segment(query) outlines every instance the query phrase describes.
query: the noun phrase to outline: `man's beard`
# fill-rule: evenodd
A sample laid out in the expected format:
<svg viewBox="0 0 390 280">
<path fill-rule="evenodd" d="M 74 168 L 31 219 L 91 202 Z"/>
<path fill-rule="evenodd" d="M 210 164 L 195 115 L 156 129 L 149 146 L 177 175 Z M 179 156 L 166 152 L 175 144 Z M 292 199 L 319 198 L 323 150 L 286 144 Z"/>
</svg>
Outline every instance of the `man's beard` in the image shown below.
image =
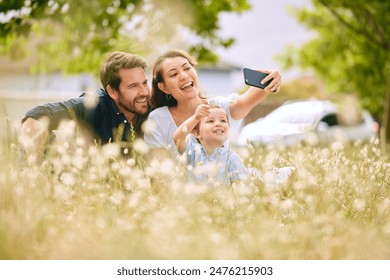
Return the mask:
<svg viewBox="0 0 390 280">
<path fill-rule="evenodd" d="M 150 105 L 148 100 L 144 103 L 147 105 L 142 105 L 142 107 L 141 109 L 137 109 L 137 103 L 134 101 L 138 100 L 136 98 L 133 102 L 133 106 L 128 106 L 128 105 L 121 102 L 118 104 L 127 111 L 137 115 L 139 115 L 143 116 L 147 114 L 149 110 Z"/>
</svg>

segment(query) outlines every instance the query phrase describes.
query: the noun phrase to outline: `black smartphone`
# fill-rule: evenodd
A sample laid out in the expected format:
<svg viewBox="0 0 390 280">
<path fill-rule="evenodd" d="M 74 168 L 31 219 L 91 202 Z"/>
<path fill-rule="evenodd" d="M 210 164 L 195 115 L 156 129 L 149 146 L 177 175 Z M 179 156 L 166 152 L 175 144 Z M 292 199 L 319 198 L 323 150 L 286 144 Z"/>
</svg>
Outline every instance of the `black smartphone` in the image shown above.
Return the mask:
<svg viewBox="0 0 390 280">
<path fill-rule="evenodd" d="M 269 74 L 262 72 L 246 68 L 243 69 L 245 83 L 248 85 L 264 89 L 265 87 L 269 85 L 272 80 L 272 79 L 263 84 L 259 83 Z"/>
</svg>

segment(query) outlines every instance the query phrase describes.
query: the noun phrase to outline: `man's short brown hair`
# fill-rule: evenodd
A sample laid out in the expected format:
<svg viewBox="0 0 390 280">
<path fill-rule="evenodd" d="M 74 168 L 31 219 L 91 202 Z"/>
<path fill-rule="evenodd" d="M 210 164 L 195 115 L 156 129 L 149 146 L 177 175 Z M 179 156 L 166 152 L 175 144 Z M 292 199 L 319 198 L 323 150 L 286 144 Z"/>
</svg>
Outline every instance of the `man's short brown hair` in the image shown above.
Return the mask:
<svg viewBox="0 0 390 280">
<path fill-rule="evenodd" d="M 119 86 L 121 82 L 121 79 L 119 73 L 120 69 L 132 69 L 137 67 L 141 67 L 145 70 L 147 67 L 147 63 L 145 59 L 140 56 L 134 54 L 118 51 L 114 51 L 116 52 L 109 53 L 106 58 L 105 62 L 101 65 L 100 70 L 100 80 L 105 90 L 109 84 L 114 90 L 119 90 Z"/>
</svg>

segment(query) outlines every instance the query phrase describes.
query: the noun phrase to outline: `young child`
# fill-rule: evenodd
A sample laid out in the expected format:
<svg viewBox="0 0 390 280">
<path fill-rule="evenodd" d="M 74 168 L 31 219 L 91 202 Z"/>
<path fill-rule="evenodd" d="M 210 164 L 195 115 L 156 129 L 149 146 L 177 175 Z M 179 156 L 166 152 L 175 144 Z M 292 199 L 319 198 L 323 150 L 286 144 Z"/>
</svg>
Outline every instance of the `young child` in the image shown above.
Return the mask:
<svg viewBox="0 0 390 280">
<path fill-rule="evenodd" d="M 195 182 L 218 183 L 224 184 L 239 180 L 243 180 L 253 173 L 254 170 L 246 168 L 237 154 L 230 149 L 230 141 L 228 140 L 230 127 L 228 117 L 226 113 L 222 107 L 208 104 L 203 104 L 198 106 L 195 114 L 182 123 L 176 130 L 173 137 L 174 142 L 180 154 L 185 156 L 187 163 L 190 167 L 190 176 Z"/>
</svg>

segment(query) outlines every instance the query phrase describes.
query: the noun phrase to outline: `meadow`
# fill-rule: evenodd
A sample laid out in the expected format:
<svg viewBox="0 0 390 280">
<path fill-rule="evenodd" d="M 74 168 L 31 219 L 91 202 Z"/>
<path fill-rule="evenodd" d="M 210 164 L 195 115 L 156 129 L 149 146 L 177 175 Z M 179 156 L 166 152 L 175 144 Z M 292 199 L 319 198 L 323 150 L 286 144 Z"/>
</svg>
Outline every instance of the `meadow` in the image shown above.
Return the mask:
<svg viewBox="0 0 390 280">
<path fill-rule="evenodd" d="M 88 146 L 84 140 L 70 131 L 61 136 L 51 147 L 42 165 L 29 164 L 29 159 L 23 157 L 18 140 L 1 141 L 0 159 L 0 259 L 18 260 L 23 259 L 188 259 L 298 259 L 390 259 L 390 165 L 389 154 L 381 151 L 378 142 L 366 143 L 334 143 L 328 146 L 301 145 L 293 148 L 279 147 L 253 147 L 237 150 L 248 166 L 255 167 L 264 172 L 283 166 L 294 166 L 297 170 L 286 184 L 276 184 L 266 179 L 253 178 L 247 181 L 229 186 L 211 186 L 196 185 L 186 180 L 183 170 L 176 162 L 168 159 L 161 161 L 144 161 L 142 157 L 150 152 L 142 141 L 134 141 L 133 149 L 125 149 L 114 143 L 102 147 Z"/>
</svg>

